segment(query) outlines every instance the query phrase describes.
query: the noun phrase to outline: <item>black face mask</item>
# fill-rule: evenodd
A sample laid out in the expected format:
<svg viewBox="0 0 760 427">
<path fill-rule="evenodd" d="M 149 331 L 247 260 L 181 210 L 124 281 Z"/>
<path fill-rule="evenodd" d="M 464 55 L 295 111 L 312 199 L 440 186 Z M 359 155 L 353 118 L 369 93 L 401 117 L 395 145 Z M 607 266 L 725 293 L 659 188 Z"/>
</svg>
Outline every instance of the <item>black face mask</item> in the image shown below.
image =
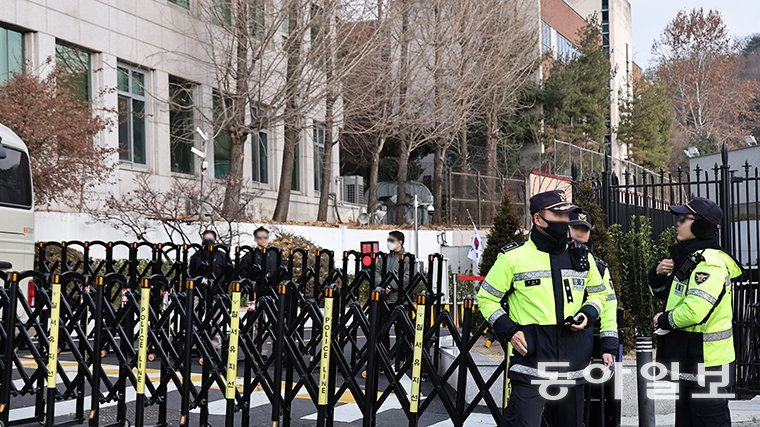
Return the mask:
<svg viewBox="0 0 760 427">
<path fill-rule="evenodd" d="M 202 245 L 205 246 L 210 246 L 214 244 L 216 242 L 212 239 L 203 239 L 202 241 Z"/>
<path fill-rule="evenodd" d="M 541 215 L 539 216 L 548 224 L 547 227 L 540 227 L 545 232 L 552 238 L 556 240 L 567 238 L 568 232 L 568 222 L 554 221 L 549 221 Z"/>
</svg>

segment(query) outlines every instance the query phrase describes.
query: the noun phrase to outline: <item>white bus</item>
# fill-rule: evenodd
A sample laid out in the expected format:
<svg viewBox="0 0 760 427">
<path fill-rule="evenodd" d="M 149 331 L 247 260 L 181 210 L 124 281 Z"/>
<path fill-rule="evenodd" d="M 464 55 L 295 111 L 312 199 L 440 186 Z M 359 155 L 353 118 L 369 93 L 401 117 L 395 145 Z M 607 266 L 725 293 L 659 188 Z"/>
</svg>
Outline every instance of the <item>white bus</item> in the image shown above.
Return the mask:
<svg viewBox="0 0 760 427">
<path fill-rule="evenodd" d="M 33 193 L 30 161 L 27 148 L 23 141 L 11 130 L 0 123 L 0 269 L 18 271 L 29 270 L 33 268 L 34 258 L 34 198 Z M 22 292 L 26 293 L 25 286 L 21 286 Z"/>
</svg>

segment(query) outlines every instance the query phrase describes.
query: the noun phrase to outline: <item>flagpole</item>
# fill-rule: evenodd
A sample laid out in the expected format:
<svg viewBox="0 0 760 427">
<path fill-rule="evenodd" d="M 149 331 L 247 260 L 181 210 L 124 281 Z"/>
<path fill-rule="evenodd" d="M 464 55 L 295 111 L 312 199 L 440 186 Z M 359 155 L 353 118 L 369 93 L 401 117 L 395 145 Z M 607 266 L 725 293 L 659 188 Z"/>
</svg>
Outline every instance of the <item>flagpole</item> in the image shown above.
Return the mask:
<svg viewBox="0 0 760 427">
<path fill-rule="evenodd" d="M 476 226 L 473 218 L 468 208 L 466 208 L 466 211 L 471 222 L 474 228 L 477 229 L 477 226 Z"/>
</svg>

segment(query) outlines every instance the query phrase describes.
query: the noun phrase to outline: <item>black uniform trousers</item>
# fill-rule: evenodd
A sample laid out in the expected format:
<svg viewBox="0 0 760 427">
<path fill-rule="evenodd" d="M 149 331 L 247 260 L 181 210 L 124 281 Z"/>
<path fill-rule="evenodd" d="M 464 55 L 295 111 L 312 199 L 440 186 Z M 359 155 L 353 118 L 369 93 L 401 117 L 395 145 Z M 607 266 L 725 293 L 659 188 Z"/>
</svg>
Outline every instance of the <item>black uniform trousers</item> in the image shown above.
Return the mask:
<svg viewBox="0 0 760 427">
<path fill-rule="evenodd" d="M 694 382 L 690 381 L 679 381 L 679 392 L 675 407 L 676 412 L 675 421 L 675 427 L 731 427 L 731 420 L 727 397 L 703 398 L 695 397 L 694 394 L 709 394 L 709 388 L 701 386 Z M 725 389 L 720 389 L 721 394 L 725 392 Z"/>
<path fill-rule="evenodd" d="M 500 427 L 540 427 L 549 425 L 553 427 L 583 427 L 583 415 L 584 389 L 580 386 L 569 387 L 567 396 L 558 400 L 548 400 L 541 396 L 539 389 L 539 384 L 532 384 L 520 381 L 512 381 L 512 388 L 507 407 L 504 412 Z M 556 395 L 557 391 L 549 386 L 549 394 Z M 544 415 L 545 409 L 550 409 Z"/>
</svg>

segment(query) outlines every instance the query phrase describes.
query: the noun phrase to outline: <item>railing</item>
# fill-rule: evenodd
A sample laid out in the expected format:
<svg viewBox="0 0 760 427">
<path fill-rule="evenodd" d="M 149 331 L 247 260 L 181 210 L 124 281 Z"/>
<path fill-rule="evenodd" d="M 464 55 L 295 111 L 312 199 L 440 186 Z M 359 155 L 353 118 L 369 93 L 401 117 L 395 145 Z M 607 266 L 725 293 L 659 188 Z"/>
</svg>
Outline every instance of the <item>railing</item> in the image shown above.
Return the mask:
<svg viewBox="0 0 760 427">
<path fill-rule="evenodd" d="M 507 397 L 506 360 L 499 362 L 492 373 L 483 373 L 470 355 L 488 324 L 474 321 L 472 296 L 465 298 L 461 328 L 441 300 L 443 272 L 441 255 L 429 256 L 425 273 L 414 270 L 414 256 L 403 256 L 399 274 L 381 270 L 376 281 L 376 261 L 385 257 L 382 253 L 344 252 L 337 268 L 333 252 L 294 249 L 283 253 L 274 248 L 261 252 L 263 256 L 275 255 L 281 268 L 275 272 L 265 272 L 267 262 L 240 272 L 241 260 L 251 248 L 201 247 L 197 245 L 151 244 L 144 242 L 53 242 L 37 244 L 38 260 L 34 271 L 0 273 L 0 306 L 3 322 L 0 332 L 0 425 L 38 423 L 50 426 L 70 415 L 57 410 L 56 402 L 73 399 L 75 408 L 66 423 L 100 425 L 104 406 L 116 406 L 115 423 L 207 425 L 210 419 L 209 407 L 223 405 L 226 425 L 252 423 L 251 399 L 266 399 L 272 426 L 293 424 L 295 398 L 306 398 L 317 412 L 316 425 L 334 425 L 336 405 L 349 395 L 361 413 L 364 426 L 376 425 L 384 404 L 392 399 L 413 427 L 434 406 L 459 427 L 476 412 L 490 417 L 498 425 Z M 231 273 L 225 281 L 202 275 L 189 278 L 187 270 L 193 255 L 203 256 L 221 250 Z M 33 401 L 31 416 L 11 421 L 11 413 L 21 400 Z M 452 364 L 445 368 L 439 363 L 444 341 L 456 350 Z M 382 289 L 393 283 L 399 285 L 399 303 L 387 304 Z M 34 296 L 24 295 L 22 284 L 31 279 Z M 465 397 L 468 385 L 479 389 L 474 399 Z M 372 259 L 369 269 L 360 267 L 364 257 Z M 392 327 L 397 338 L 388 339 Z M 353 264 L 355 275 L 347 274 Z"/>
</svg>

